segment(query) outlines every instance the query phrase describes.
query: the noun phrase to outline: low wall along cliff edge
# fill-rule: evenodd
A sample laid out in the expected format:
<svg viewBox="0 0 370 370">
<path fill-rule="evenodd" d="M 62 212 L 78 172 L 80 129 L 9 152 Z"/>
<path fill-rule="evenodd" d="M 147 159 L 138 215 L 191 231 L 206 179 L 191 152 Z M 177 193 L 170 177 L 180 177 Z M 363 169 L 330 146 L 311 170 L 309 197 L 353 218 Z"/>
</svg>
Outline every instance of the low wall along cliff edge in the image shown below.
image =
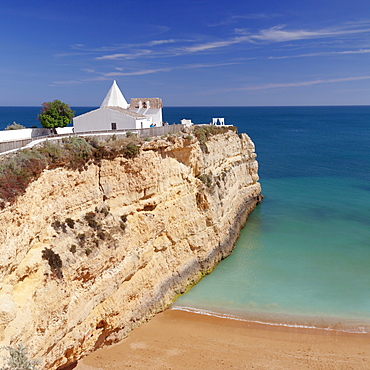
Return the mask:
<svg viewBox="0 0 370 370">
<path fill-rule="evenodd" d="M 133 158 L 118 157 L 90 164 L 80 171 L 61 168 L 45 170 L 15 202 L 0 211 L 0 243 L 2 251 L 0 270 L 0 344 L 15 346 L 21 343 L 29 347 L 30 357 L 42 360 L 44 369 L 61 369 L 100 347 L 119 341 L 141 323 L 167 307 L 182 293 L 215 267 L 219 261 L 230 254 L 248 215 L 262 199 L 254 144 L 246 134 L 237 135 L 234 131 L 224 129 L 222 133 L 199 139 L 190 133 L 143 141 L 138 155 Z"/>
<path fill-rule="evenodd" d="M 29 146 L 36 142 L 61 139 L 67 136 L 80 136 L 84 137 L 89 136 L 110 136 L 114 135 L 119 136 L 124 136 L 128 133 L 135 133 L 140 138 L 146 138 L 158 136 L 162 136 L 181 132 L 185 126 L 183 125 L 175 125 L 170 125 L 140 129 L 134 129 L 114 130 L 92 131 L 73 133 L 73 127 L 56 128 L 57 134 L 52 134 L 49 129 L 42 128 L 24 129 L 4 131 L 0 131 L 0 155 L 7 155 L 11 151 L 13 152 Z"/>
</svg>

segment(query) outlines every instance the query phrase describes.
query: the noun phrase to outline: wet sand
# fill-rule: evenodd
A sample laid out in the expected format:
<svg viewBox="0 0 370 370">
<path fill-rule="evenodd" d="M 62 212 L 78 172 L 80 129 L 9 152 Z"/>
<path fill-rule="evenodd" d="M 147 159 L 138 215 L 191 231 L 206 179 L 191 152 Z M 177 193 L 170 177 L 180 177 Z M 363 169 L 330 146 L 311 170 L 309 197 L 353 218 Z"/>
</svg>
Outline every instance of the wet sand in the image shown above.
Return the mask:
<svg viewBox="0 0 370 370">
<path fill-rule="evenodd" d="M 127 338 L 115 345 L 101 349 L 80 361 L 75 370 L 125 369 L 314 369 L 344 369 L 370 369 L 370 334 L 346 334 L 346 333 L 316 329 L 286 328 L 214 317 L 175 310 L 166 310 L 129 334 Z"/>
</svg>

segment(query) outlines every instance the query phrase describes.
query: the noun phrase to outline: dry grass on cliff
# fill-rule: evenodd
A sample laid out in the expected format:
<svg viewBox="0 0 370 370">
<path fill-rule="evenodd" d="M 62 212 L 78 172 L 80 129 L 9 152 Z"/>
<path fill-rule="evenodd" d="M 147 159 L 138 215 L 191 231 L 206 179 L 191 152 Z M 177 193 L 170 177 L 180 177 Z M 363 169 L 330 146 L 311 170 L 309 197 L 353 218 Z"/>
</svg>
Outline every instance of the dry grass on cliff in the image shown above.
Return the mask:
<svg viewBox="0 0 370 370">
<path fill-rule="evenodd" d="M 99 165 L 102 159 L 113 159 L 119 156 L 127 158 L 135 158 L 139 153 L 140 140 L 135 137 L 129 137 L 118 140 L 114 138 L 106 142 L 102 142 L 92 138 L 85 139 L 77 136 L 73 136 L 56 142 L 47 141 L 40 145 L 31 149 L 26 149 L 19 151 L 15 154 L 3 158 L 0 164 L 0 210 L 8 204 L 14 203 L 18 196 L 22 195 L 30 183 L 38 178 L 45 169 L 51 169 L 59 167 L 64 167 L 74 170 L 84 171 L 89 163 L 94 163 Z"/>
<path fill-rule="evenodd" d="M 212 136 L 219 134 L 223 134 L 229 131 L 232 131 L 237 133 L 237 127 L 235 126 L 225 126 L 205 125 L 194 126 L 192 132 L 199 142 L 202 150 L 203 152 L 208 153 L 208 149 L 206 143 L 207 140 Z"/>
</svg>

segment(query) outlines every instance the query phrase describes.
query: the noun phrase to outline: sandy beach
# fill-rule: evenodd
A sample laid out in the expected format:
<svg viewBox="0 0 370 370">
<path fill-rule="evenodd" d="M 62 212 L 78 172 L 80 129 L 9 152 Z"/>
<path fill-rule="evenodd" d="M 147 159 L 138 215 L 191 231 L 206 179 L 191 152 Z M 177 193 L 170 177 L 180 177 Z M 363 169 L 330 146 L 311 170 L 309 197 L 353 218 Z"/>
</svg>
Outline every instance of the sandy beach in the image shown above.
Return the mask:
<svg viewBox="0 0 370 370">
<path fill-rule="evenodd" d="M 347 334 L 340 332 L 312 329 L 286 328 L 227 319 L 168 309 L 132 332 L 128 337 L 117 344 L 99 350 L 80 361 L 75 369 L 80 370 L 123 369 L 336 369 L 370 369 L 370 334 Z"/>
</svg>

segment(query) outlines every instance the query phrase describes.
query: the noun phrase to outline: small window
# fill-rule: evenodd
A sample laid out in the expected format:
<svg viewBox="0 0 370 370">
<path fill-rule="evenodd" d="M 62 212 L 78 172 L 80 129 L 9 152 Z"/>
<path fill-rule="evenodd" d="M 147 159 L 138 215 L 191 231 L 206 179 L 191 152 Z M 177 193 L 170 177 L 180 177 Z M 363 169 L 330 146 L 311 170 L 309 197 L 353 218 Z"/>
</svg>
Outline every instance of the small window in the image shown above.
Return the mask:
<svg viewBox="0 0 370 370">
<path fill-rule="evenodd" d="M 112 122 L 111 124 L 111 128 L 112 130 L 116 130 L 117 128 L 117 124 Z"/>
</svg>

